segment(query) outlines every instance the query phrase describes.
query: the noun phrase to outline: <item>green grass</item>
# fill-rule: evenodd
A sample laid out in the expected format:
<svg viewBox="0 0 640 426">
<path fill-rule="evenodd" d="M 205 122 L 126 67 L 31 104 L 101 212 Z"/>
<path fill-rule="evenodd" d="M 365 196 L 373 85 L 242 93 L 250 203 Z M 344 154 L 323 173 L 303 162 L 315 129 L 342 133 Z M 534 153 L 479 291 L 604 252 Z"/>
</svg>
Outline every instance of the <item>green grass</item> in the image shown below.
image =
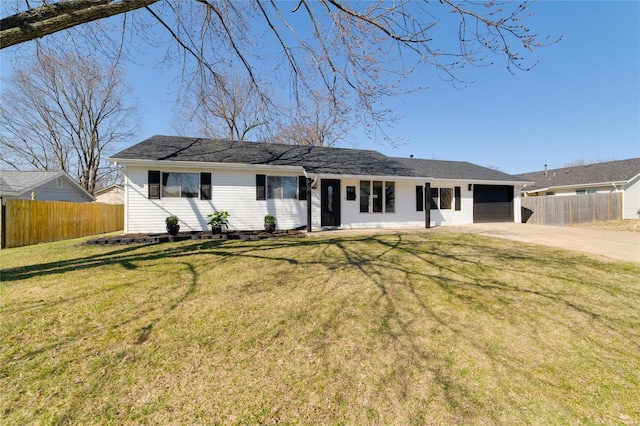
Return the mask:
<svg viewBox="0 0 640 426">
<path fill-rule="evenodd" d="M 0 292 L 0 423 L 5 424 L 199 424 L 604 424 L 637 425 L 640 421 L 640 265 L 602 261 L 575 253 L 472 235 L 424 233 L 240 242 L 188 242 L 146 246 L 81 246 L 75 241 L 3 250 Z"/>
</svg>

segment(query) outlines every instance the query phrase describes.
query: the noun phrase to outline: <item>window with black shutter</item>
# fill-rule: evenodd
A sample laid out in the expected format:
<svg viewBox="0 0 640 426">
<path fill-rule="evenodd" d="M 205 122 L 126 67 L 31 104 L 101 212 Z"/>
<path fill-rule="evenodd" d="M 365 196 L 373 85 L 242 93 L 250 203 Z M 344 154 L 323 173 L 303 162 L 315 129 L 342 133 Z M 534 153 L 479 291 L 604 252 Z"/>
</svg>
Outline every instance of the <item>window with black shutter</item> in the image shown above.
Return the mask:
<svg viewBox="0 0 640 426">
<path fill-rule="evenodd" d="M 204 172 L 200 174 L 200 198 L 203 200 L 211 200 L 212 198 L 211 177 L 211 173 L 204 173 Z"/>
<path fill-rule="evenodd" d="M 160 184 L 161 180 L 160 175 L 160 171 L 154 171 L 148 170 L 148 199 L 160 199 Z"/>
<path fill-rule="evenodd" d="M 266 175 L 263 175 L 259 174 L 257 175 L 256 176 L 256 199 L 259 200 L 266 200 Z"/>
</svg>

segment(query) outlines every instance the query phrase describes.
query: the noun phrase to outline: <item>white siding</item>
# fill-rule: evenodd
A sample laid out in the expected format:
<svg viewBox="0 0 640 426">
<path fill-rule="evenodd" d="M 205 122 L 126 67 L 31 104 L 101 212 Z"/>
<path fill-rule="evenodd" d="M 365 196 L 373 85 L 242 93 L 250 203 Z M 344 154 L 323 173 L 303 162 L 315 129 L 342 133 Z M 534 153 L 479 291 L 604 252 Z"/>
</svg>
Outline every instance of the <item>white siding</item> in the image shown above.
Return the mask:
<svg viewBox="0 0 640 426">
<path fill-rule="evenodd" d="M 341 228 L 412 227 L 425 227 L 425 211 L 416 211 L 416 186 L 424 187 L 424 181 L 409 182 L 403 181 L 395 181 L 395 213 L 360 213 L 360 179 L 341 179 Z M 455 211 L 455 199 L 452 203 L 452 208 L 448 210 L 431 209 L 431 226 L 443 226 L 461 224 L 469 224 L 473 222 L 473 193 L 468 190 L 468 184 L 454 181 L 431 181 L 432 187 L 453 188 L 458 185 L 461 189 L 461 211 Z M 313 192 L 312 217 L 312 223 L 313 229 L 320 229 L 320 214 L 321 210 L 320 197 L 320 189 L 321 179 L 319 179 Z M 346 186 L 356 186 L 356 200 L 350 201 L 346 199 Z"/>
<path fill-rule="evenodd" d="M 165 233 L 165 218 L 170 215 L 178 215 L 182 231 L 200 231 L 209 229 L 206 216 L 215 211 L 226 211 L 230 212 L 229 225 L 230 230 L 254 230 L 263 229 L 263 217 L 268 214 L 275 215 L 278 229 L 292 229 L 306 226 L 307 200 L 281 199 L 256 200 L 256 170 L 184 169 L 152 168 L 164 172 L 210 172 L 212 176 L 212 200 L 201 200 L 197 198 L 174 198 L 148 199 L 148 169 L 141 167 L 127 167 L 125 181 L 125 233 Z M 341 228 L 410 227 L 425 227 L 425 212 L 416 210 L 416 186 L 424 187 L 425 181 L 395 181 L 395 212 L 385 213 L 360 213 L 360 178 L 342 178 L 341 183 Z M 470 182 L 450 180 L 431 180 L 431 188 L 451 188 L 454 198 L 450 209 L 431 209 L 431 227 L 473 223 L 473 191 L 467 190 Z M 312 229 L 320 229 L 321 207 L 320 198 L 321 178 L 319 178 L 311 192 L 312 208 Z M 520 221 L 520 208 L 519 187 L 514 194 L 515 221 Z M 461 197 L 461 211 L 455 211 L 455 187 L 460 187 Z M 356 186 L 356 200 L 347 201 L 347 186 Z M 291 172 L 278 172 L 270 173 L 258 172 L 270 176 L 299 176 Z"/>
<path fill-rule="evenodd" d="M 207 223 L 207 215 L 215 211 L 228 211 L 230 215 L 229 220 L 229 230 L 254 230 L 263 229 L 264 215 L 271 214 L 276 217 L 277 229 L 292 229 L 306 225 L 306 202 L 292 199 L 256 200 L 256 173 L 249 171 L 237 171 L 210 169 L 187 170 L 192 173 L 212 172 L 212 200 L 201 200 L 197 198 L 174 198 L 148 199 L 148 170 L 144 168 L 127 167 L 126 190 L 126 206 L 125 233 L 144 233 L 165 232 L 165 218 L 170 215 L 177 215 L 180 221 L 181 231 L 198 231 L 210 229 Z M 298 176 L 297 174 L 276 172 L 270 175 L 285 176 Z M 157 168 L 164 172 L 185 172 L 185 170 Z"/>
<path fill-rule="evenodd" d="M 640 218 L 640 175 L 628 183 L 625 187 L 623 195 L 623 219 L 636 219 Z"/>
<path fill-rule="evenodd" d="M 473 223 L 473 192 L 468 190 L 468 183 L 456 181 L 443 181 L 435 180 L 431 182 L 431 188 L 449 188 L 453 189 L 456 185 L 461 188 L 461 211 L 455 211 L 455 197 L 452 202 L 451 209 L 446 210 L 436 209 L 431 209 L 431 226 L 439 226 L 456 225 L 469 224 Z"/>
</svg>

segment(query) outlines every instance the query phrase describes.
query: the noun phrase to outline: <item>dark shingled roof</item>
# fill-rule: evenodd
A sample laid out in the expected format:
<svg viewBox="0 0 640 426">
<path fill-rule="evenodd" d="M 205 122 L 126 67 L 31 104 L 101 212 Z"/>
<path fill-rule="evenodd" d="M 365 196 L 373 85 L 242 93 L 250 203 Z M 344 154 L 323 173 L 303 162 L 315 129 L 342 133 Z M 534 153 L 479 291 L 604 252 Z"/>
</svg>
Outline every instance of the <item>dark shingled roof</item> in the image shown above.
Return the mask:
<svg viewBox="0 0 640 426">
<path fill-rule="evenodd" d="M 549 169 L 545 175 L 544 170 L 529 173 L 519 174 L 518 176 L 534 182 L 535 184 L 524 189 L 528 192 L 547 188 L 577 185 L 598 184 L 616 182 L 627 182 L 636 176 L 640 174 L 640 158 L 633 158 L 631 159 L 606 162 L 587 165 L 575 166 L 556 169 Z"/>
<path fill-rule="evenodd" d="M 413 170 L 416 176 L 427 177 L 432 177 L 440 179 L 455 179 L 476 180 L 499 181 L 518 181 L 527 182 L 527 180 L 522 178 L 510 175 L 503 172 L 466 162 L 456 161 L 434 160 L 395 157 L 392 159 L 398 162 Z"/>
<path fill-rule="evenodd" d="M 413 159 L 388 157 L 376 151 L 353 149 L 285 145 L 268 143 L 243 142 L 186 137 L 162 136 L 154 136 L 112 156 L 110 160 L 150 160 L 225 163 L 303 167 L 308 173 L 347 175 L 380 176 L 427 177 L 447 179 L 458 179 L 512 181 L 527 181 L 524 179 L 465 162 Z"/>
</svg>

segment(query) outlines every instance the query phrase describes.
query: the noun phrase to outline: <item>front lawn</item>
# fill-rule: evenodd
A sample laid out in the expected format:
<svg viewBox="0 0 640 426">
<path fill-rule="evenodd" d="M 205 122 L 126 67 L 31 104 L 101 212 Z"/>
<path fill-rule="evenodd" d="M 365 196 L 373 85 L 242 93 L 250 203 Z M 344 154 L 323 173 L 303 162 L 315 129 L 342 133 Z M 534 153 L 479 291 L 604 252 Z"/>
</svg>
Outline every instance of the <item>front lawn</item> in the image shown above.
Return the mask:
<svg viewBox="0 0 640 426">
<path fill-rule="evenodd" d="M 640 265 L 596 260 L 581 254 L 474 235 L 426 233 L 258 241 L 185 242 L 143 246 L 79 246 L 79 240 L 5 250 L 1 252 L 0 315 L 0 424 L 82 424 L 93 423 L 128 424 L 614 424 L 638 425 L 640 418 Z"/>
</svg>

